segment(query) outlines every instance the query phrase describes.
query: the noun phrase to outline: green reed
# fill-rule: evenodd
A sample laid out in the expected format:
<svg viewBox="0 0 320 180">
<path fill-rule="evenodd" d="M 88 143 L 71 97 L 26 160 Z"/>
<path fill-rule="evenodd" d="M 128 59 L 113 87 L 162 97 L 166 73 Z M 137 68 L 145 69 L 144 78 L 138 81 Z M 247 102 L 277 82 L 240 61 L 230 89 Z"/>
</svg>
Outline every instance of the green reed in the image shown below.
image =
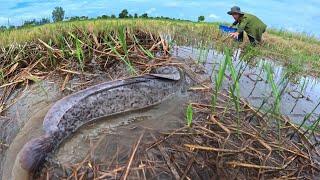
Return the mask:
<svg viewBox="0 0 320 180">
<path fill-rule="evenodd" d="M 235 106 L 235 107 L 237 114 L 237 128 L 239 134 L 240 124 L 240 90 L 239 81 L 240 77 L 234 66 L 232 61 L 230 49 L 225 49 L 226 57 L 226 59 L 233 83 L 233 85 L 229 88 L 232 100 Z M 240 68 L 239 72 L 241 70 Z"/>
<path fill-rule="evenodd" d="M 54 58 L 53 53 L 50 49 L 48 52 L 48 56 L 50 56 L 48 58 L 50 59 L 50 63 L 52 67 L 56 66 L 57 62 L 56 64 L 56 59 Z M 48 44 L 50 46 L 54 45 L 53 44 L 52 39 L 49 39 Z"/>
<path fill-rule="evenodd" d="M 141 51 L 150 59 L 154 59 L 155 57 L 152 52 L 151 52 L 147 49 L 146 49 L 142 46 L 140 45 L 139 41 L 133 33 L 133 38 L 135 41 L 135 42 L 138 46 Z"/>
<path fill-rule="evenodd" d="M 0 84 L 4 83 L 5 79 L 5 75 L 3 69 L 0 69 Z"/>
<path fill-rule="evenodd" d="M 114 46 L 109 42 L 107 42 L 107 44 L 111 49 L 121 60 L 122 61 L 124 62 L 131 74 L 136 75 L 137 75 L 137 73 L 130 61 L 124 57 L 119 53 L 115 47 L 116 46 Z"/>
<path fill-rule="evenodd" d="M 84 53 L 82 49 L 82 45 L 86 43 L 83 42 L 73 34 L 70 32 L 69 31 L 69 35 L 73 38 L 75 42 L 76 48 L 75 52 L 76 56 L 77 59 L 80 67 L 83 72 L 84 70 L 84 61 L 85 61 L 84 57 Z"/>
<path fill-rule="evenodd" d="M 216 111 L 215 110 L 218 94 L 218 93 L 222 87 L 223 81 L 225 77 L 225 72 L 227 67 L 228 61 L 228 56 L 226 56 L 224 60 L 220 65 L 218 71 L 218 72 L 215 76 L 215 91 L 214 91 L 212 96 L 211 99 L 212 112 Z"/>
<path fill-rule="evenodd" d="M 320 116 L 319 116 L 316 121 L 312 124 L 310 129 L 311 133 L 309 134 L 312 134 L 316 132 L 319 132 L 320 130 L 320 126 L 319 128 L 320 122 Z"/>
<path fill-rule="evenodd" d="M 281 99 L 279 87 L 277 85 L 274 79 L 274 74 L 272 69 L 271 64 L 267 63 L 264 66 L 264 68 L 267 74 L 267 81 L 271 86 L 272 94 L 275 99 L 274 104 L 274 110 L 273 112 L 277 114 L 280 114 L 280 101 Z"/>
<path fill-rule="evenodd" d="M 118 29 L 118 39 L 121 46 L 125 54 L 125 58 L 129 57 L 128 56 L 128 51 L 126 39 L 126 33 L 127 31 L 125 27 L 124 26 L 120 26 Z"/>
<path fill-rule="evenodd" d="M 81 70 L 84 71 L 84 54 L 83 52 L 81 42 L 80 44 L 79 40 L 76 40 L 76 54 Z"/>
<path fill-rule="evenodd" d="M 186 111 L 186 119 L 188 127 L 191 127 L 193 120 L 193 109 L 192 104 L 189 104 Z"/>
<path fill-rule="evenodd" d="M 264 68 L 267 74 L 267 81 L 271 86 L 272 94 L 274 98 L 274 104 L 271 109 L 272 109 L 272 113 L 276 115 L 277 117 L 280 113 L 281 97 L 281 92 L 274 79 L 274 74 L 270 63 L 265 63 L 264 66 Z M 279 142 L 280 141 L 281 133 L 281 129 L 282 125 L 280 120 L 277 119 L 278 138 Z"/>
<path fill-rule="evenodd" d="M 121 55 L 116 48 L 111 42 L 106 42 L 107 44 L 111 49 L 118 57 L 122 61 L 124 62 L 127 68 L 132 75 L 137 75 L 137 73 L 135 69 L 131 63 L 128 56 L 129 55 L 128 52 L 126 38 L 126 33 L 127 31 L 125 27 L 124 26 L 120 26 L 118 29 L 118 39 L 122 49 L 124 53 L 124 55 Z M 115 44 L 117 43 L 109 33 L 109 38 L 113 40 Z"/>
<path fill-rule="evenodd" d="M 306 123 L 309 119 L 310 119 L 312 115 L 320 105 L 320 101 L 319 99 L 319 103 L 314 107 L 310 113 L 306 114 L 302 122 L 298 128 L 299 131 L 302 127 L 304 127 Z M 318 117 L 317 121 L 315 121 L 318 125 L 318 121 L 320 121 Z M 290 137 L 293 138 L 294 134 Z M 305 134 L 306 134 L 308 130 L 304 133 Z M 317 128 L 316 126 L 315 128 Z"/>
</svg>

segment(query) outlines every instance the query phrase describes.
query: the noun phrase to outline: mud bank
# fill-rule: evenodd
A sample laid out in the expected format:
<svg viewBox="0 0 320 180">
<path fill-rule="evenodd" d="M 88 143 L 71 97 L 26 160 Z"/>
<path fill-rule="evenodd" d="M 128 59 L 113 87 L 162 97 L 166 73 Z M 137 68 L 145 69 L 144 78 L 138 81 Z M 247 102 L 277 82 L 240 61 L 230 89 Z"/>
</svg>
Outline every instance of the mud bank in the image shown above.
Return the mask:
<svg viewBox="0 0 320 180">
<path fill-rule="evenodd" d="M 62 92 L 61 88 L 63 81 L 59 75 L 54 75 L 47 79 L 35 84 L 33 84 L 25 88 L 15 90 L 8 100 L 8 104 L 12 104 L 1 118 L 0 125 L 0 142 L 6 145 L 0 147 L 0 176 L 3 179 L 20 179 L 26 175 L 20 167 L 17 159 L 19 152 L 25 143 L 34 138 L 38 137 L 43 134 L 42 127 L 43 119 L 52 104 L 67 95 L 73 92 L 78 91 L 92 85 L 102 82 L 110 80 L 110 76 L 118 78 L 129 76 L 124 65 L 120 64 L 115 64 L 110 72 L 107 74 L 102 71 L 97 67 L 94 72 L 95 76 L 74 75 Z"/>
</svg>

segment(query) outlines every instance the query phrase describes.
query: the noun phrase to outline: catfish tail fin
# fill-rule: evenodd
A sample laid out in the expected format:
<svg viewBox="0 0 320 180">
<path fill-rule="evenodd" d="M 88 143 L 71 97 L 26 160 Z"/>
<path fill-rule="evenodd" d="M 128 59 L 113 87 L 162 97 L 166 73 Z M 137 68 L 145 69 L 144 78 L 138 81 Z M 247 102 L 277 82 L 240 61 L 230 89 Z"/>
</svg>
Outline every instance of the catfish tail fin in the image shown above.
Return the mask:
<svg viewBox="0 0 320 180">
<path fill-rule="evenodd" d="M 47 154 L 53 151 L 54 145 L 54 141 L 53 137 L 45 135 L 39 138 L 33 139 L 24 145 L 24 146 L 20 152 L 19 160 L 22 168 L 29 172 L 33 172 L 39 169 L 39 167 L 43 164 L 45 159 L 47 155 Z"/>
</svg>

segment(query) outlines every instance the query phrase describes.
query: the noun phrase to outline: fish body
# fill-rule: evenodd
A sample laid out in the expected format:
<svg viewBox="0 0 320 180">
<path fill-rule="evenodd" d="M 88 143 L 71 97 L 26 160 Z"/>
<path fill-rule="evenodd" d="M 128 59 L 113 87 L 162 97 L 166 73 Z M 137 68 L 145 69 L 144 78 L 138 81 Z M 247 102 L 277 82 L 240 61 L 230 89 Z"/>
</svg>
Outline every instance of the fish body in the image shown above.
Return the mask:
<svg viewBox="0 0 320 180">
<path fill-rule="evenodd" d="M 36 139 L 30 141 L 22 148 L 20 155 L 20 161 L 21 167 L 30 172 L 36 171 L 44 161 L 47 155 L 56 149 L 62 141 L 68 137 L 83 125 L 89 122 L 103 117 L 107 117 L 111 115 L 145 108 L 159 103 L 177 92 L 181 91 L 184 87 L 184 77 L 183 72 L 174 67 L 163 67 L 158 69 L 157 69 L 155 74 L 146 75 L 99 84 L 73 94 L 62 99 L 53 105 L 53 106 L 48 112 L 44 119 L 43 128 L 45 135 Z"/>
</svg>

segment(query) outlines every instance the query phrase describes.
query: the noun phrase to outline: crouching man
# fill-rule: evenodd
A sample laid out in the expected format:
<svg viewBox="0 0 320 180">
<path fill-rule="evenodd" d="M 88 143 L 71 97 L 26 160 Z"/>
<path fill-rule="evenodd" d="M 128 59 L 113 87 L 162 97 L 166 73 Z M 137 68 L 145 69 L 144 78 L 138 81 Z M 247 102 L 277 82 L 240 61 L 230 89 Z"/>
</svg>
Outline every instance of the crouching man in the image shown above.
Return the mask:
<svg viewBox="0 0 320 180">
<path fill-rule="evenodd" d="M 250 41 L 252 45 L 255 45 L 261 42 L 262 38 L 262 34 L 266 31 L 266 27 L 267 27 L 259 18 L 253 15 L 246 13 L 242 12 L 240 8 L 234 5 L 228 13 L 230 15 L 232 15 L 235 20 L 235 21 L 232 26 L 237 26 L 237 32 L 231 33 L 230 35 L 234 38 L 241 42 L 243 41 L 244 32 L 246 32 Z"/>
</svg>

